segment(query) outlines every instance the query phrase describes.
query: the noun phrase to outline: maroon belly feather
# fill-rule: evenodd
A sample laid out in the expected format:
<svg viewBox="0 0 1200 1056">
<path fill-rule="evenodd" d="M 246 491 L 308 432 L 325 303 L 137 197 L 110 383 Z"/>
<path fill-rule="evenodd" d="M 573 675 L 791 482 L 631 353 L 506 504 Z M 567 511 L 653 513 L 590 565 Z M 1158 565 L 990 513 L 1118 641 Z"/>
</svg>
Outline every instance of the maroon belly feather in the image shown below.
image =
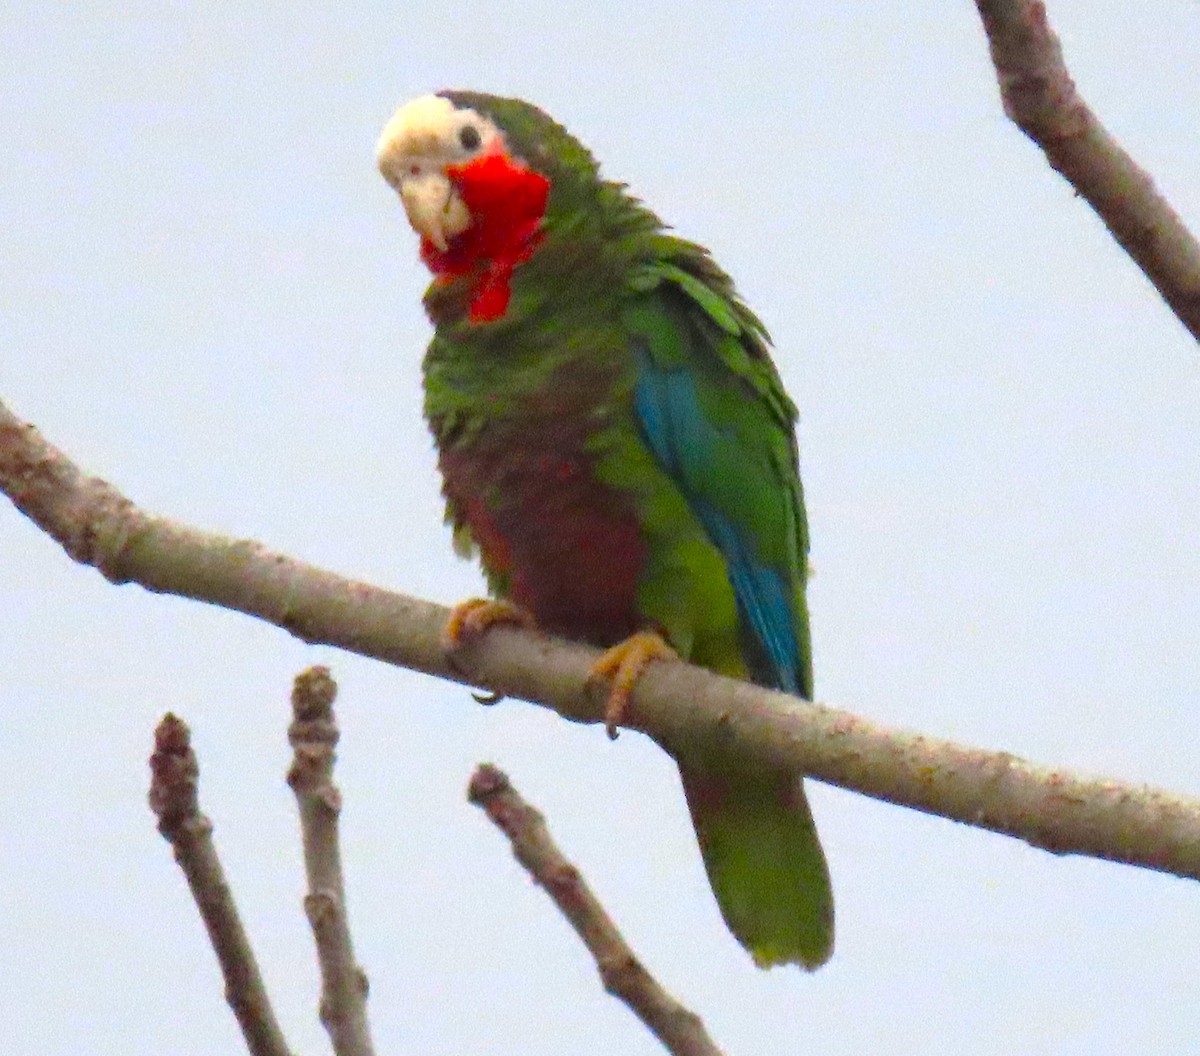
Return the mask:
<svg viewBox="0 0 1200 1056">
<path fill-rule="evenodd" d="M 471 446 L 441 452 L 440 461 L 447 497 L 470 528 L 490 572 L 510 576 L 509 598 L 532 612 L 539 626 L 547 632 L 607 647 L 623 639 L 643 625 L 636 609 L 636 591 L 647 548 L 629 496 L 594 479 L 591 456 L 582 450 L 581 438 L 560 418 L 548 429 L 517 432 L 516 428 L 485 430 Z"/>
</svg>

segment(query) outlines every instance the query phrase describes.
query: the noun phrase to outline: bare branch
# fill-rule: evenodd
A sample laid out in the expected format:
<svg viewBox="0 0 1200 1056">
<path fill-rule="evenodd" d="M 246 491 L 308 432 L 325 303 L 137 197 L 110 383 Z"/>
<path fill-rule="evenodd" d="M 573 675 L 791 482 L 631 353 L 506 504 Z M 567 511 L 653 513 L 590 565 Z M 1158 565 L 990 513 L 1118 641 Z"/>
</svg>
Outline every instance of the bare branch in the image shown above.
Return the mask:
<svg viewBox="0 0 1200 1056">
<path fill-rule="evenodd" d="M 332 705 L 338 691 L 327 667 L 313 667 L 296 677 L 292 696 L 293 718 L 288 738 L 295 751 L 287 779 L 297 798 L 301 823 L 308 888 L 304 904 L 314 935 L 322 979 L 320 1018 L 329 1034 L 336 1056 L 374 1056 L 366 1014 L 368 979 L 355 960 L 349 928 L 339 843 L 338 820 L 342 798 L 332 779 L 338 733 Z"/>
<path fill-rule="evenodd" d="M 250 541 L 235 541 L 142 513 L 107 483 L 83 476 L 69 460 L 0 404 L 0 488 L 77 560 L 95 566 L 115 582 L 134 581 L 153 591 L 190 597 L 260 617 L 301 638 L 544 705 L 574 722 L 597 723 L 603 720 L 604 696 L 588 691 L 587 675 L 599 651 L 516 629 L 496 628 L 451 660 L 438 644 L 448 609 L 347 579 L 296 561 Z M 714 741 L 778 768 L 792 768 L 864 794 L 1012 836 L 1057 853 L 1084 854 L 1200 879 L 1200 801 L 1160 790 L 1037 767 L 1006 753 L 989 752 L 878 726 L 856 716 L 681 664 L 655 664 L 638 684 L 625 725 L 645 732 L 666 747 Z"/>
<path fill-rule="evenodd" d="M 274 1014 L 255 959 L 213 843 L 211 821 L 199 811 L 197 792 L 198 766 L 186 724 L 172 714 L 166 714 L 155 731 L 155 750 L 150 760 L 152 775 L 149 802 L 158 819 L 158 831 L 167 839 L 186 878 L 220 964 L 226 986 L 226 1000 L 234 1012 L 252 1056 L 291 1056 Z"/>
<path fill-rule="evenodd" d="M 485 763 L 477 768 L 468 786 L 468 801 L 481 807 L 510 840 L 515 858 L 550 896 L 595 959 L 605 990 L 626 1004 L 674 1056 L 721 1056 L 721 1050 L 712 1042 L 700 1018 L 667 993 L 640 962 L 576 868 L 564 856 L 551 837 L 542 814 L 527 803 L 511 785 L 505 772 Z"/>
<path fill-rule="evenodd" d="M 1111 136 L 1081 98 L 1065 66 L 1060 42 L 1049 26 L 1045 6 L 1041 0 L 975 0 L 988 37 L 1006 114 L 1043 150 L 1049 162 L 1091 204 L 1120 245 L 1134 259 L 1193 337 L 1200 341 L 1200 246 L 1165 199 L 1157 192 L 1151 179 Z"/>
</svg>

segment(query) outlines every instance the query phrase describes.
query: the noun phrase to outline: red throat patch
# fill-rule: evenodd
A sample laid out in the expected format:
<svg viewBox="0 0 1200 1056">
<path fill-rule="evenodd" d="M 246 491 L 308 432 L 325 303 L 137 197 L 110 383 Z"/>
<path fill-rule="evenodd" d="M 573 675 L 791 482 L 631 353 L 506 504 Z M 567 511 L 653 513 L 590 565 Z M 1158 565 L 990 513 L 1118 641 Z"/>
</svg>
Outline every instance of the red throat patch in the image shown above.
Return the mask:
<svg viewBox="0 0 1200 1056">
<path fill-rule="evenodd" d="M 494 321 L 504 316 L 511 298 L 510 279 L 516 267 L 530 258 L 540 242 L 539 229 L 549 194 L 549 180 L 499 149 L 492 149 L 464 164 L 448 167 L 447 174 L 473 219 L 469 228 L 451 240 L 446 252 L 440 251 L 424 236 L 421 241 L 421 258 L 439 281 L 447 281 L 469 275 L 474 277 L 468 317 L 473 322 Z"/>
</svg>

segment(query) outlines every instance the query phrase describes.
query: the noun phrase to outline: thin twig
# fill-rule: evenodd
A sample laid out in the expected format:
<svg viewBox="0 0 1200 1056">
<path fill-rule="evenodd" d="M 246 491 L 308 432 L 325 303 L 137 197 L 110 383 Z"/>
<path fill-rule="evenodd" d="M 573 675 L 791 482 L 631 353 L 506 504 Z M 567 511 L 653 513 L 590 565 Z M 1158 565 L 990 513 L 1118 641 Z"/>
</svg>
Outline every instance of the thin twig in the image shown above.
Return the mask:
<svg viewBox="0 0 1200 1056">
<path fill-rule="evenodd" d="M 551 837 L 542 814 L 526 802 L 512 786 L 506 774 L 490 764 L 478 766 L 468 787 L 468 800 L 481 808 L 510 841 L 517 860 L 549 895 L 595 959 L 605 990 L 626 1004 L 674 1056 L 721 1056 L 721 1050 L 712 1042 L 700 1018 L 668 994 L 641 963 L 576 868 L 564 856 Z"/>
<path fill-rule="evenodd" d="M 294 753 L 287 779 L 297 798 L 301 823 L 308 890 L 304 904 L 314 935 L 322 979 L 320 1018 L 329 1034 L 336 1056 L 374 1056 L 366 1012 L 368 979 L 355 960 L 349 928 L 339 842 L 338 820 L 342 798 L 332 779 L 338 733 L 332 705 L 338 691 L 327 667 L 313 667 L 296 677 L 292 696 L 293 720 L 288 734 Z"/>
<path fill-rule="evenodd" d="M 0 490 L 78 561 L 92 565 L 114 582 L 134 581 L 152 591 L 194 598 L 262 618 L 306 641 L 329 644 L 384 661 L 544 705 L 573 721 L 598 724 L 604 717 L 604 695 L 588 688 L 588 673 L 599 651 L 526 631 L 499 627 L 452 658 L 443 653 L 439 638 L 448 616 L 446 608 L 353 581 L 299 562 L 251 541 L 236 541 L 143 513 L 104 481 L 83 476 L 74 464 L 0 404 Z M 625 724 L 648 734 L 666 747 L 718 743 L 774 767 L 795 769 L 864 794 L 1012 836 L 1057 853 L 1089 855 L 1200 879 L 1200 801 L 1179 794 L 1036 766 L 1006 753 L 990 752 L 879 726 L 847 713 L 679 664 L 654 664 L 637 686 Z"/>
<path fill-rule="evenodd" d="M 1049 163 L 1091 204 L 1120 245 L 1134 259 L 1193 337 L 1200 341 L 1200 245 L 1143 170 L 1113 138 L 1081 98 L 1064 63 L 1060 42 L 1050 27 L 1042 0 L 976 0 L 997 73 L 1006 114 L 1043 150 Z"/>
<path fill-rule="evenodd" d="M 224 975 L 226 999 L 236 1016 L 251 1056 L 290 1056 L 290 1051 L 274 1014 L 263 981 L 213 842 L 211 821 L 198 810 L 198 764 L 190 743 L 190 732 L 185 723 L 172 714 L 166 714 L 155 731 L 155 751 L 149 760 L 152 774 L 149 802 L 158 819 L 158 831 L 167 839 L 186 878 Z"/>
</svg>

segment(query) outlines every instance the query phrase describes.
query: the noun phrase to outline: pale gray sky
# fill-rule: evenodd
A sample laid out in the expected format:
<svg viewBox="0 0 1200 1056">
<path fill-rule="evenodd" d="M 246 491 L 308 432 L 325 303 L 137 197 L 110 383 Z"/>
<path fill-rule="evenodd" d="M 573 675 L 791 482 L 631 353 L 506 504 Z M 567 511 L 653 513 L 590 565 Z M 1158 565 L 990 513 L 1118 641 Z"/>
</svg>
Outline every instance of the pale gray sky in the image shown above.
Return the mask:
<svg viewBox="0 0 1200 1056">
<path fill-rule="evenodd" d="M 452 557 L 419 400 L 419 361 L 429 330 L 418 303 L 426 280 L 397 202 L 373 169 L 374 138 L 398 102 L 447 85 L 519 94 L 549 109 L 682 233 L 709 244 L 775 334 L 779 366 L 802 411 L 802 466 L 812 521 L 817 695 L 878 720 L 1057 763 L 1196 792 L 1200 785 L 1195 689 L 1200 682 L 1200 355 L 1091 213 L 1003 117 L 974 6 L 964 0 L 886 4 L 258 3 L 58 5 L 9 0 L 0 30 L 0 395 L 76 458 L 151 510 L 265 543 L 347 574 L 448 603 L 480 590 L 476 570 Z M 152 727 L 168 707 L 192 723 L 202 762 L 202 795 L 280 1012 L 298 1052 L 323 1052 L 292 797 L 283 783 L 289 678 L 308 663 L 329 662 L 342 687 L 344 820 L 351 907 L 380 1053 L 657 1053 L 655 1041 L 598 986 L 587 955 L 462 792 L 475 762 L 495 760 L 540 807 L 647 963 L 735 1054 L 1179 1054 L 1195 1052 L 1200 893 L 1188 882 L 1093 861 L 1054 858 L 1015 842 L 820 786 L 812 793 L 838 891 L 839 951 L 821 973 L 757 972 L 718 921 L 670 762 L 646 740 L 575 727 L 521 703 L 483 710 L 460 688 L 299 642 L 238 615 L 103 582 L 0 503 L 0 891 L 0 1012 L 7 1054 L 227 1054 L 241 1047 L 202 928 L 144 801 Z M 1196 229 L 1200 224 L 1200 6 L 1180 0 L 1053 0 L 1049 6 L 1080 88 Z"/>
</svg>

